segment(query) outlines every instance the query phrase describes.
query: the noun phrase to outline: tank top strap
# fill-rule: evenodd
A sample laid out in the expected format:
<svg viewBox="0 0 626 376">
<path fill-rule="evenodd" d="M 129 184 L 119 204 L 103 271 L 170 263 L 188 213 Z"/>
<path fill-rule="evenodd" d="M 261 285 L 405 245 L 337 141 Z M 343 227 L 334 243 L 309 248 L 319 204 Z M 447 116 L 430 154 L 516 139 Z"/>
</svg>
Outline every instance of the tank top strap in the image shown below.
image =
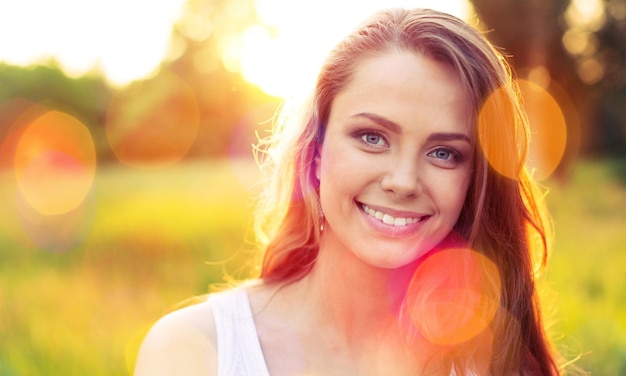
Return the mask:
<svg viewBox="0 0 626 376">
<path fill-rule="evenodd" d="M 244 288 L 236 288 L 211 295 L 210 299 L 216 326 L 218 363 L 218 376 L 269 376 L 269 374 L 262 351 L 247 292 Z"/>
</svg>

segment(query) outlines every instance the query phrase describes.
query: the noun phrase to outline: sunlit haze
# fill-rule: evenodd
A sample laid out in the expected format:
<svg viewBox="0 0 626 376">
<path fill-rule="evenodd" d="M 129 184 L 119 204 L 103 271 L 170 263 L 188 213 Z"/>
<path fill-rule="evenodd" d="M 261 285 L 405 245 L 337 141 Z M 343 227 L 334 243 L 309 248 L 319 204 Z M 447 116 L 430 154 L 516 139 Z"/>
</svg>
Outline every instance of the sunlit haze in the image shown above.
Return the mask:
<svg viewBox="0 0 626 376">
<path fill-rule="evenodd" d="M 438 9 L 465 19 L 469 18 L 472 12 L 471 4 L 465 0 L 438 1 L 434 0 L 374 0 L 362 1 L 358 3 L 327 0 L 300 2 L 285 0 L 256 0 L 256 9 L 262 24 L 250 26 L 244 33 L 239 45 L 235 44 L 228 46 L 224 54 L 227 66 L 232 70 L 241 71 L 247 80 L 258 85 L 269 94 L 281 97 L 288 95 L 299 95 L 309 90 L 319 66 L 326 53 L 340 38 L 348 33 L 367 16 L 376 10 L 388 7 L 420 7 Z"/>
<path fill-rule="evenodd" d="M 185 0 L 53 0 L 20 0 L 0 2 L 0 61 L 17 65 L 29 65 L 54 59 L 70 76 L 78 76 L 94 69 L 101 69 L 112 83 L 120 85 L 132 80 L 146 76 L 156 69 L 167 53 L 173 23 L 180 17 Z"/>
<path fill-rule="evenodd" d="M 93 70 L 100 70 L 113 85 L 123 85 L 134 80 L 144 78 L 156 70 L 167 54 L 173 24 L 182 17 L 185 0 L 163 0 L 159 1 L 141 0 L 22 0 L 0 2 L 0 62 L 23 66 L 55 60 L 68 75 L 76 77 Z M 361 20 L 376 9 L 393 6 L 435 8 L 466 19 L 471 13 L 471 4 L 466 0 L 370 0 L 357 3 L 326 0 L 313 1 L 257 0 L 255 4 L 260 22 L 247 28 L 240 38 L 232 38 L 224 44 L 221 53 L 228 70 L 242 73 L 248 81 L 259 86 L 270 95 L 281 96 L 305 89 L 326 51 Z"/>
</svg>

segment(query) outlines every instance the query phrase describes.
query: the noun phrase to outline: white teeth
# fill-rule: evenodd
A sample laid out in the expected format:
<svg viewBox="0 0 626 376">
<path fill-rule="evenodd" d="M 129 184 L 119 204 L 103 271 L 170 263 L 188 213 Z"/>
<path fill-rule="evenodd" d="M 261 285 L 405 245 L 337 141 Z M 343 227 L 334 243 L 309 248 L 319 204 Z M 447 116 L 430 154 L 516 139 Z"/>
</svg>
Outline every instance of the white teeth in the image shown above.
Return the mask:
<svg viewBox="0 0 626 376">
<path fill-rule="evenodd" d="M 394 226 L 405 226 L 406 224 L 406 218 L 395 218 L 394 222 Z"/>
<path fill-rule="evenodd" d="M 383 223 L 387 224 L 392 225 L 394 224 L 395 218 L 385 213 L 382 219 Z"/>
<path fill-rule="evenodd" d="M 363 210 L 369 215 L 381 221 L 386 224 L 400 227 L 405 226 L 408 224 L 413 224 L 419 222 L 421 218 L 402 217 L 396 218 L 390 215 L 370 208 L 366 205 L 362 204 Z"/>
</svg>

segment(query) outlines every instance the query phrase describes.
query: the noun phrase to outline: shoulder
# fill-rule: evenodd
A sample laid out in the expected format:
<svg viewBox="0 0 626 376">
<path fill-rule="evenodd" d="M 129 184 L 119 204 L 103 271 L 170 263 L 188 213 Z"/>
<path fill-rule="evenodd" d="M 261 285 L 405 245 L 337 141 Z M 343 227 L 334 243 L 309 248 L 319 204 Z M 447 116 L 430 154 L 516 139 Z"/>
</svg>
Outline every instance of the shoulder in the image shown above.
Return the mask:
<svg viewBox="0 0 626 376">
<path fill-rule="evenodd" d="M 182 375 L 198 374 L 209 375 L 217 375 L 217 359 L 215 321 L 211 304 L 211 298 L 200 303 L 177 310 L 164 316 L 155 323 L 144 339 L 138 354 L 135 370 L 135 376 Z"/>
</svg>

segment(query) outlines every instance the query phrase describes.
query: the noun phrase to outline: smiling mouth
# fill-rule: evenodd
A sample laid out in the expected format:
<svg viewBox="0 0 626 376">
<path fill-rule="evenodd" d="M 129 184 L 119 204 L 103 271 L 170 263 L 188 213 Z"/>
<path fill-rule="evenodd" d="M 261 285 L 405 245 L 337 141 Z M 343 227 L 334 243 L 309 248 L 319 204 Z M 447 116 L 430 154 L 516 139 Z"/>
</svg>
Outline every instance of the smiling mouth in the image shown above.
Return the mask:
<svg viewBox="0 0 626 376">
<path fill-rule="evenodd" d="M 388 214 L 371 208 L 364 204 L 360 203 L 361 208 L 365 213 L 374 218 L 385 224 L 398 227 L 402 227 L 422 221 L 426 217 L 395 217 Z"/>
</svg>

